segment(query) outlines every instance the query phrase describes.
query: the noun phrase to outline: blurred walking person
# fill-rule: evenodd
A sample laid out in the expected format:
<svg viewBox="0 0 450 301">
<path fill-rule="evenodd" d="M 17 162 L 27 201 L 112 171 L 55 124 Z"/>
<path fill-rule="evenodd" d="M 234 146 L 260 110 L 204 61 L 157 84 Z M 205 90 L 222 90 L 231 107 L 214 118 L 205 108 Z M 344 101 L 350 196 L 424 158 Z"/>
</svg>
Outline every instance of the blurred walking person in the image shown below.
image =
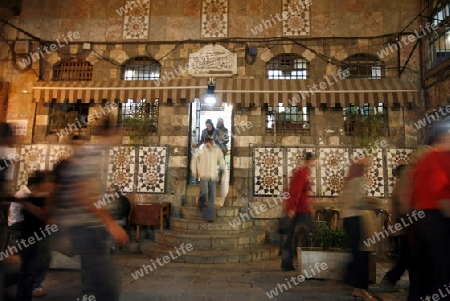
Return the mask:
<svg viewBox="0 0 450 301">
<path fill-rule="evenodd" d="M 404 228 L 399 231 L 396 231 L 393 235 L 393 239 L 396 250 L 396 259 L 394 267 L 389 270 L 380 281 L 379 286 L 385 289 L 394 289 L 397 282 L 409 267 L 410 255 L 410 250 L 409 237 L 408 233 L 411 229 Z M 401 224 L 402 220 L 407 218 L 407 212 L 405 211 L 404 200 L 407 196 L 410 182 L 408 180 L 409 175 L 407 165 L 404 164 L 397 166 L 395 174 L 397 178 L 397 181 L 394 186 L 391 198 L 392 209 L 391 213 L 390 222 L 393 226 L 397 223 Z"/>
<path fill-rule="evenodd" d="M 96 147 L 88 148 L 83 147 L 88 137 L 74 136 L 72 140 L 73 150 L 73 155 L 58 166 L 58 191 L 56 201 L 56 207 L 60 208 L 59 224 L 68 232 L 76 253 L 81 255 L 81 277 L 83 289 L 83 293 L 93 294 L 97 301 L 119 301 L 120 287 L 118 270 L 109 252 L 107 242 L 109 233 L 121 247 L 128 243 L 128 238 L 124 230 L 114 220 L 105 208 L 98 208 L 93 204 L 102 197 L 100 161 L 102 161 L 101 148 Z"/>
<path fill-rule="evenodd" d="M 17 301 L 31 301 L 33 297 L 42 297 L 46 294 L 41 285 L 44 280 L 50 264 L 49 237 L 44 237 L 35 241 L 35 242 L 20 250 L 21 263 L 16 295 Z M 37 171 L 34 176 L 29 179 L 30 195 L 21 201 L 23 217 L 23 221 L 19 238 L 26 241 L 30 238 L 34 238 L 48 223 L 50 216 L 49 200 L 52 190 L 52 181 L 47 173 Z"/>
<path fill-rule="evenodd" d="M 352 164 L 349 169 L 348 175 L 345 180 L 343 188 L 340 193 L 339 200 L 341 202 L 343 211 L 342 216 L 345 229 L 349 236 L 351 248 L 351 258 L 348 264 L 346 275 L 344 281 L 355 289 L 351 290 L 351 295 L 356 298 L 361 298 L 365 301 L 374 301 L 378 300 L 368 293 L 369 277 L 369 258 L 370 252 L 375 251 L 375 245 L 365 245 L 363 241 L 374 234 L 376 230 L 376 219 L 375 212 L 368 209 L 370 207 L 365 203 L 364 178 L 365 170 L 369 163 L 368 159 L 362 159 Z"/>
<path fill-rule="evenodd" d="M 222 152 L 219 147 L 215 145 L 214 139 L 212 136 L 208 136 L 205 141 L 205 144 L 195 152 L 191 162 L 191 171 L 196 178 L 200 178 L 200 192 L 198 206 L 201 211 L 203 211 L 207 196 L 208 198 L 207 208 L 206 210 L 205 217 L 208 222 L 213 222 L 215 215 L 215 206 L 216 188 L 219 177 L 219 169 L 226 172 L 226 166 Z"/>
<path fill-rule="evenodd" d="M 450 232 L 450 120 L 444 120 L 433 125 L 434 139 L 433 149 L 420 158 L 412 174 L 412 188 L 411 201 L 412 209 L 423 212 L 423 216 L 411 225 L 417 248 L 414 250 L 415 258 L 420 261 L 414 264 L 419 264 L 419 270 L 415 273 L 422 278 L 411 283 L 408 301 L 418 301 L 427 300 L 438 293 L 440 300 L 450 300 L 450 294 L 441 294 L 450 283 Z"/>
<path fill-rule="evenodd" d="M 282 257 L 281 270 L 286 271 L 295 270 L 293 263 L 295 248 L 294 244 L 297 225 L 301 224 L 306 227 L 309 231 L 313 231 L 313 222 L 311 206 L 311 200 L 309 195 L 311 186 L 310 169 L 314 163 L 314 158 L 313 154 L 308 152 L 305 155 L 304 165 L 298 168 L 293 171 L 292 178 L 289 187 L 289 197 L 286 203 L 285 209 L 288 219 L 286 237 L 282 249 Z"/>
</svg>

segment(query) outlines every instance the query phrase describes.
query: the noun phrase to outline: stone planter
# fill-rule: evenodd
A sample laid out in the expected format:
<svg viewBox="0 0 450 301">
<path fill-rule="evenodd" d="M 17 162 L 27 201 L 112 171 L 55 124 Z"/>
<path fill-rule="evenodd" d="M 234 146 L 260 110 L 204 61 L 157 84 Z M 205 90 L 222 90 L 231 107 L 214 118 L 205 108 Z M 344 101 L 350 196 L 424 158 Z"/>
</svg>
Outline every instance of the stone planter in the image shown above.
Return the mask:
<svg viewBox="0 0 450 301">
<path fill-rule="evenodd" d="M 298 272 L 303 274 L 303 270 L 310 271 L 312 267 L 313 269 L 316 262 L 322 263 L 326 263 L 328 267 L 326 270 L 323 270 L 318 274 L 313 278 L 318 278 L 340 280 L 344 278 L 345 267 L 350 258 L 350 252 L 340 251 L 323 251 L 322 248 L 303 248 L 297 247 L 298 263 Z"/>
<path fill-rule="evenodd" d="M 327 269 L 322 271 L 313 278 L 318 278 L 338 280 L 344 280 L 346 266 L 350 259 L 350 251 L 344 251 L 337 249 L 325 251 L 321 248 L 303 248 L 297 247 L 298 263 L 298 272 L 302 274 L 305 269 L 308 273 L 316 262 L 322 263 L 326 263 L 328 267 Z M 369 282 L 373 284 L 376 283 L 376 257 L 372 252 L 369 258 Z"/>
</svg>

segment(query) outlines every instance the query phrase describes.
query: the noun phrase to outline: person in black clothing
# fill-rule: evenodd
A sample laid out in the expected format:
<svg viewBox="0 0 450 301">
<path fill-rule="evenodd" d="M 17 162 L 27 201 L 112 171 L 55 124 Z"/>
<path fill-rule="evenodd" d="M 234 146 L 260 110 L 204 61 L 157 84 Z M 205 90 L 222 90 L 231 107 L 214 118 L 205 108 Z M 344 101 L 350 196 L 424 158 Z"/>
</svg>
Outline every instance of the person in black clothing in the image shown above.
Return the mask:
<svg viewBox="0 0 450 301">
<path fill-rule="evenodd" d="M 7 222 L 8 210 L 11 202 L 15 200 L 12 194 L 7 187 L 6 182 L 6 175 L 9 170 L 9 168 L 12 164 L 7 160 L 1 160 L 0 165 L 0 241 L 0 251 L 4 251 L 8 243 L 8 226 Z M 17 281 L 17 276 L 15 271 L 10 263 L 10 258 L 5 258 L 0 261 L 0 300 L 7 301 L 15 299 L 10 293 L 8 289 L 14 285 Z M 0 157 L 7 158 L 6 147 L 14 143 L 14 138 L 12 129 L 10 125 L 0 121 Z"/>
<path fill-rule="evenodd" d="M 50 256 L 48 244 L 48 237 L 42 237 L 41 231 L 45 228 L 48 218 L 46 202 L 49 196 L 47 183 L 45 174 L 38 171 L 34 177 L 34 186 L 29 197 L 21 204 L 24 206 L 23 213 L 24 218 L 21 236 L 18 241 L 22 242 L 25 241 L 29 243 L 25 246 L 17 247 L 22 260 L 16 294 L 16 301 L 31 301 L 33 296 L 33 290 L 37 281 L 39 286 L 44 278 L 50 263 Z M 39 296 L 45 295 L 41 287 Z M 30 243 L 30 238 L 33 238 L 34 243 Z"/>
</svg>

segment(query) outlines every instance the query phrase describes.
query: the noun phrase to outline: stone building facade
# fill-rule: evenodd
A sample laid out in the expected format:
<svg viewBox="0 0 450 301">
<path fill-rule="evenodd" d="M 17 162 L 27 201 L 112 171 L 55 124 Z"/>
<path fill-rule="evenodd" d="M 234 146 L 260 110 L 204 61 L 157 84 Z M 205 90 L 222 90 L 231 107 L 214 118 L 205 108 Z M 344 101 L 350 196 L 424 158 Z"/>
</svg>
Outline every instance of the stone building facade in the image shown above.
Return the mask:
<svg viewBox="0 0 450 301">
<path fill-rule="evenodd" d="M 54 159 L 54 147 L 66 145 L 72 133 L 61 135 L 50 129 L 53 109 L 61 103 L 86 104 L 86 121 L 109 105 L 107 115 L 120 125 L 120 107 L 131 99 L 135 102 L 145 99 L 150 103 L 158 103 L 157 130 L 136 140 L 125 127 L 121 127 L 121 135 L 114 141 L 107 164 L 114 165 L 116 153 L 127 153 L 135 170 L 126 184 L 132 197 L 136 200 L 173 202 L 175 216 L 180 215 L 180 205 L 193 202 L 198 188 L 190 182 L 189 165 L 191 146 L 203 125 L 199 121 L 208 116 L 208 106 L 202 106 L 209 86 L 214 86 L 218 106 L 230 106 L 229 125 L 232 133 L 229 159 L 231 189 L 225 204 L 257 206 L 274 198 L 287 187 L 289 171 L 300 162 L 304 151 L 314 151 L 318 158 L 315 176 L 316 207 L 337 207 L 339 187 L 345 172 L 344 164 L 356 151 L 357 138 L 344 122 L 344 110 L 352 105 L 363 110 L 365 105 L 376 110 L 381 102 L 386 131 L 377 138 L 378 142 L 385 140 L 386 146 L 375 153 L 376 161 L 372 182 L 372 196 L 380 198 L 383 207 L 388 209 L 388 198 L 393 182 L 392 170 L 421 142 L 420 132 L 414 125 L 425 109 L 425 99 L 421 91 L 421 56 L 414 43 L 422 37 L 407 38 L 423 25 L 416 17 L 423 5 L 418 1 L 402 1 L 252 0 L 161 0 L 111 1 L 72 0 L 59 2 L 22 0 L 20 15 L 9 17 L 3 28 L 3 42 L 1 48 L 0 75 L 3 79 L 3 103 L 7 103 L 6 120 L 17 123 L 24 133 L 18 143 L 32 149 L 32 144 L 41 147 L 46 161 Z M 164 182 L 158 191 L 132 188 L 148 175 L 140 171 L 138 157 L 153 151 L 160 160 L 165 171 L 153 176 Z M 154 66 L 159 64 L 158 75 L 126 80 L 123 69 L 136 58 L 147 58 Z M 67 81 L 56 75 L 64 72 L 54 67 L 66 62 L 74 64 L 79 62 L 92 73 L 85 80 Z M 277 112 L 291 112 L 294 105 L 301 109 L 301 130 L 284 131 L 286 124 L 277 124 Z M 279 205 L 256 217 L 254 224 L 275 233 L 281 209 Z M 195 52 L 200 54 L 199 64 L 205 64 L 204 56 L 217 55 L 228 60 L 225 67 L 214 61 L 207 68 L 200 71 L 193 66 Z M 431 100 L 449 94 L 447 80 L 426 89 Z M 104 176 L 105 186 L 117 183 L 116 167 L 110 167 Z M 96 140 L 96 121 L 78 130 Z M 26 173 L 19 171 L 14 175 L 17 182 Z M 349 69 L 349 78 L 341 76 Z"/>
</svg>

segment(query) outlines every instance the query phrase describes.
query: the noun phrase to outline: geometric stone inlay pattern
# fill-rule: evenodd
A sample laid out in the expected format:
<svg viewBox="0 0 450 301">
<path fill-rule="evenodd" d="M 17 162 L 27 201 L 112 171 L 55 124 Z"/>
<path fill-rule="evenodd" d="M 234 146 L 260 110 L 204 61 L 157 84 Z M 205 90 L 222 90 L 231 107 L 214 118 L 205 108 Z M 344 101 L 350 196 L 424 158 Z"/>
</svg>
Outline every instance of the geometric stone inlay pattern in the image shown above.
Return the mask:
<svg viewBox="0 0 450 301">
<path fill-rule="evenodd" d="M 45 170 L 46 162 L 47 150 L 47 145 L 22 145 L 20 152 L 20 163 L 17 182 L 17 188 L 27 184 L 29 173 L 30 175 L 33 171 L 40 170 Z"/>
<path fill-rule="evenodd" d="M 393 170 L 395 170 L 399 165 L 404 164 L 408 164 L 409 162 L 409 157 L 410 155 L 413 151 L 413 149 L 387 149 L 386 157 L 387 161 L 388 186 L 389 195 L 390 197 L 396 180 L 393 174 Z"/>
<path fill-rule="evenodd" d="M 342 186 L 345 173 L 348 168 L 347 167 L 349 163 L 348 150 L 347 148 L 320 148 L 319 153 L 320 174 L 321 192 L 321 196 L 338 196 Z"/>
<path fill-rule="evenodd" d="M 385 185 L 383 173 L 384 172 L 383 163 L 383 154 L 381 149 L 375 149 L 376 153 L 370 154 L 371 164 L 365 175 L 365 190 L 368 194 L 368 196 L 377 197 L 384 197 L 385 193 Z M 352 159 L 356 156 L 359 158 L 368 157 L 367 153 L 364 152 L 365 149 L 358 148 L 353 150 Z"/>
<path fill-rule="evenodd" d="M 202 10 L 201 27 L 201 38 L 228 37 L 228 0 L 203 0 Z"/>
<path fill-rule="evenodd" d="M 149 30 L 150 0 L 142 1 L 125 1 L 125 7 L 126 11 L 122 11 L 124 17 L 123 20 L 123 39 L 147 39 Z"/>
<path fill-rule="evenodd" d="M 288 17 L 283 19 L 283 36 L 310 36 L 310 11 L 309 7 L 304 0 L 283 0 L 282 9 L 283 13 Z"/>
<path fill-rule="evenodd" d="M 254 155 L 255 153 L 253 166 L 254 168 L 254 195 L 259 196 L 268 196 L 277 195 L 283 191 L 283 148 L 276 147 L 274 148 L 255 148 Z"/>
<path fill-rule="evenodd" d="M 167 147 L 139 147 L 139 160 L 138 164 L 139 168 L 138 173 L 137 188 L 137 192 L 160 193 L 165 193 L 166 176 L 167 156 Z"/>
<path fill-rule="evenodd" d="M 107 179 L 107 189 L 113 185 L 117 185 L 125 192 L 134 192 L 134 177 L 136 156 L 135 153 L 135 147 L 127 147 L 117 146 L 115 147 L 111 147 L 109 151 L 109 159 Z"/>
<path fill-rule="evenodd" d="M 49 160 L 49 165 L 48 170 L 53 170 L 55 166 L 56 165 L 61 161 L 68 158 L 72 153 L 72 147 L 69 145 L 51 145 L 50 147 Z"/>
</svg>

